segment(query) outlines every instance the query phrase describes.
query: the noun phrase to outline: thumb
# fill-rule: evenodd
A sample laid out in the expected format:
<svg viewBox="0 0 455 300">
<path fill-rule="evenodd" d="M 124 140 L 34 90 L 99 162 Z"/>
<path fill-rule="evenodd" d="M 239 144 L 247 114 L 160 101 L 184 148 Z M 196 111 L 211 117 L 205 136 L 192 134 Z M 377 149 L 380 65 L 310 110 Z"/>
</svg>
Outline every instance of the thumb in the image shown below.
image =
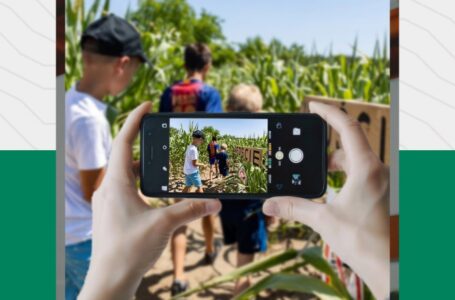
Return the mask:
<svg viewBox="0 0 455 300">
<path fill-rule="evenodd" d="M 218 213 L 221 209 L 221 202 L 217 199 L 186 199 L 180 202 L 162 209 L 162 216 L 164 220 L 162 220 L 162 224 L 167 230 L 172 231 L 192 221 L 203 217 L 212 214 Z"/>
<path fill-rule="evenodd" d="M 302 198 L 294 197 L 276 197 L 267 199 L 263 206 L 263 211 L 266 215 L 279 217 L 288 220 L 293 220 L 298 221 L 307 225 L 318 231 L 318 223 L 319 215 L 322 210 L 325 206 L 321 204 Z"/>
<path fill-rule="evenodd" d="M 330 154 L 328 160 L 328 168 L 330 172 L 337 171 L 345 171 L 347 170 L 346 161 L 346 157 L 345 153 L 343 149 L 337 149 L 337 150 Z"/>
</svg>

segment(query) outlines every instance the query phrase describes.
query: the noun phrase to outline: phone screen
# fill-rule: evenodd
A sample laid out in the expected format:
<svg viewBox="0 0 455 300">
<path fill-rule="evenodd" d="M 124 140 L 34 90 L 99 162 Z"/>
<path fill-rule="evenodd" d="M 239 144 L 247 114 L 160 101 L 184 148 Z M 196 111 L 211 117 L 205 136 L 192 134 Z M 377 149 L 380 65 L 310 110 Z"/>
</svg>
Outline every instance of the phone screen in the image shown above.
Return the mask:
<svg viewBox="0 0 455 300">
<path fill-rule="evenodd" d="M 173 193 L 189 192 L 228 193 L 267 193 L 267 182 L 269 166 L 268 153 L 268 119 L 246 119 L 206 118 L 169 118 L 169 171 L 168 192 Z M 193 137 L 194 132 L 202 133 L 204 137 Z"/>
<path fill-rule="evenodd" d="M 325 192 L 326 180 L 326 129 L 324 121 L 316 115 L 304 114 L 190 114 L 151 114 L 142 121 L 141 141 L 141 191 L 148 196 L 193 197 L 259 198 L 277 195 L 296 195 L 309 198 L 321 196 Z"/>
</svg>

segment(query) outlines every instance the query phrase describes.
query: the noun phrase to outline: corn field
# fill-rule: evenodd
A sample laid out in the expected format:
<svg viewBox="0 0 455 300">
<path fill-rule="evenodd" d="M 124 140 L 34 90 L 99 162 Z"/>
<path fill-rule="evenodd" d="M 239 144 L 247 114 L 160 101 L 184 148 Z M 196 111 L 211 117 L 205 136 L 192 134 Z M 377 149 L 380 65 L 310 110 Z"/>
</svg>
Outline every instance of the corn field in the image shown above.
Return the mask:
<svg viewBox="0 0 455 300">
<path fill-rule="evenodd" d="M 345 99 L 359 99 L 363 101 L 390 104 L 389 83 L 389 64 L 387 39 L 382 44 L 377 40 L 374 52 L 371 57 L 357 50 L 357 41 L 353 42 L 351 56 L 330 54 L 325 56 L 315 53 L 307 53 L 299 46 L 286 47 L 275 39 L 268 44 L 258 38 L 248 40 L 235 51 L 226 41 L 214 41 L 210 43 L 214 58 L 213 67 L 209 75 L 207 82 L 217 88 L 225 102 L 231 88 L 238 83 L 248 83 L 258 85 L 264 97 L 263 110 L 271 112 L 298 112 L 306 95 L 319 95 Z M 184 77 L 183 58 L 184 38 L 178 28 L 161 29 L 143 15 L 146 5 L 157 5 L 158 1 L 147 0 L 142 1 L 137 12 L 128 11 L 125 17 L 140 29 L 145 52 L 152 62 L 152 67 L 144 66 L 140 69 L 128 89 L 119 96 L 106 99 L 110 106 L 110 118 L 113 124 L 113 134 L 117 132 L 125 114 L 144 101 L 153 101 L 155 111 L 159 104 L 159 98 L 164 89 L 170 84 Z M 109 1 L 96 0 L 91 8 L 85 8 L 83 0 L 67 0 L 66 39 L 66 70 L 65 85 L 67 89 L 82 75 L 79 42 L 80 34 L 89 23 L 94 20 L 97 12 L 109 13 Z M 216 61 L 218 53 L 226 53 L 227 59 Z M 161 2 L 186 2 L 183 0 L 170 0 Z"/>
<path fill-rule="evenodd" d="M 199 129 L 204 132 L 207 140 L 198 147 L 199 155 L 199 162 L 207 164 L 209 161 L 207 147 L 212 136 L 216 136 L 219 144 L 225 143 L 228 147 L 227 154 L 228 152 L 229 173 L 228 177 L 215 179 L 213 182 L 207 182 L 208 176 L 208 165 L 200 169 L 205 192 L 218 193 L 263 193 L 267 192 L 267 175 L 265 155 L 267 144 L 267 136 L 256 137 L 252 136 L 243 138 L 227 135 L 220 135 L 218 130 L 211 127 L 198 128 L 197 124 L 190 122 L 188 128 L 170 128 L 170 139 L 169 143 L 170 155 L 170 160 L 169 172 L 170 174 L 169 187 L 170 192 L 179 192 L 183 189 L 184 183 L 183 167 L 184 163 L 185 151 L 192 141 L 192 132 Z M 247 161 L 235 151 L 236 147 L 251 147 L 263 149 L 263 161 L 261 166 L 257 166 Z M 243 179 L 240 174 L 245 174 Z"/>
</svg>

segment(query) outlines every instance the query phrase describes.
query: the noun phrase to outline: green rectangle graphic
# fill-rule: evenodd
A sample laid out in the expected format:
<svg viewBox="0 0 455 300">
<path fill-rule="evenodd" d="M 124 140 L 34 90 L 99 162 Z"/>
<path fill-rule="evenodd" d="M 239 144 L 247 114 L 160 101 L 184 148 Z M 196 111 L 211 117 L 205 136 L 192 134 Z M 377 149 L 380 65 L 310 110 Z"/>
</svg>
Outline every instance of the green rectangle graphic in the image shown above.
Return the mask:
<svg viewBox="0 0 455 300">
<path fill-rule="evenodd" d="M 55 231 L 56 213 L 56 173 L 55 151 L 0 151 L 0 197 L 1 201 L 0 220 L 1 236 L 2 240 L 0 248 L 1 282 L 1 299 L 55 299 L 56 265 L 55 261 L 56 249 Z"/>
<path fill-rule="evenodd" d="M 455 194 L 454 190 L 455 184 L 454 172 L 455 166 L 455 151 L 400 151 L 400 281 L 399 285 L 400 299 L 406 300 L 411 299 L 454 299 L 453 282 L 453 272 L 455 265 L 452 255 L 455 251 L 455 241 L 454 237 L 455 223 Z"/>
</svg>

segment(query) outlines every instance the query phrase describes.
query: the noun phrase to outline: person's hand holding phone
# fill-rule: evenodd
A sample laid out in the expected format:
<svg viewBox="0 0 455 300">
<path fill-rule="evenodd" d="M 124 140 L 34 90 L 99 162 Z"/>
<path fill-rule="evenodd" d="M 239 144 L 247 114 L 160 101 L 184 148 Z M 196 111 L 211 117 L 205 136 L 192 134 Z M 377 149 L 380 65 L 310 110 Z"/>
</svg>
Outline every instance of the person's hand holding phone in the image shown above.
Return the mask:
<svg viewBox="0 0 455 300">
<path fill-rule="evenodd" d="M 131 112 L 114 142 L 108 166 L 106 175 L 101 185 L 94 195 L 92 204 L 93 214 L 93 244 L 92 257 L 88 274 L 79 299 L 129 299 L 133 297 L 143 275 L 156 261 L 164 249 L 170 236 L 175 229 L 193 220 L 218 212 L 221 208 L 220 201 L 212 199 L 198 199 L 186 200 L 165 208 L 152 209 L 144 203 L 138 194 L 136 183 L 137 170 L 138 164 L 133 162 L 132 147 L 138 133 L 141 119 L 151 109 L 151 103 L 145 103 Z"/>
<path fill-rule="evenodd" d="M 332 247 L 333 251 L 343 259 L 367 284 L 378 299 L 386 299 L 390 292 L 390 282 L 389 269 L 390 265 L 389 252 L 389 170 L 372 151 L 367 140 L 358 123 L 336 107 L 312 102 L 310 106 L 310 111 L 319 115 L 324 119 L 340 134 L 342 149 L 334 151 L 329 160 L 329 170 L 342 170 L 347 174 L 347 181 L 333 202 L 326 204 L 315 203 L 305 199 L 292 197 L 279 197 L 268 199 L 265 203 L 263 209 L 265 214 L 291 220 L 297 220 L 310 226 L 321 235 L 324 240 Z"/>
</svg>

